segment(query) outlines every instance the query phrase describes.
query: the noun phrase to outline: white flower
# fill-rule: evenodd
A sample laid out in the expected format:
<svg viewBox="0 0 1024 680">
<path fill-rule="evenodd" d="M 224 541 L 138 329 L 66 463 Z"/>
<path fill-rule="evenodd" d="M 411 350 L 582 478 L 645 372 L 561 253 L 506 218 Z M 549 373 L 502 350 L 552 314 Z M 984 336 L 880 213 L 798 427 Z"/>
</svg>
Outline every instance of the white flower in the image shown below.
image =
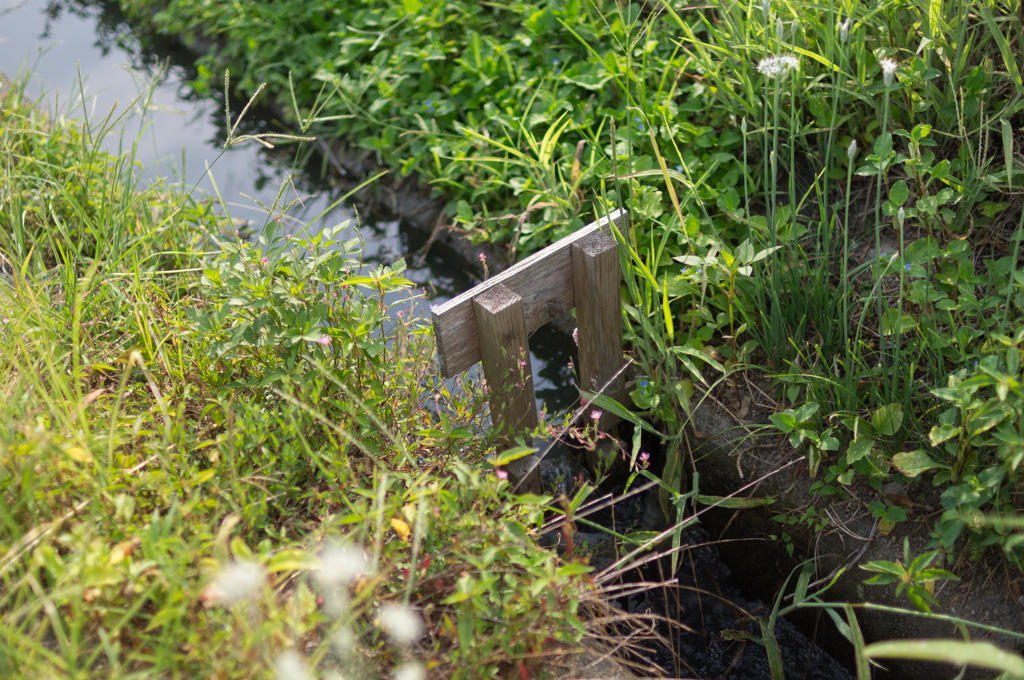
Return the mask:
<svg viewBox="0 0 1024 680">
<path fill-rule="evenodd" d="M 879 61 L 883 74 L 883 78 L 886 88 L 892 87 L 895 72 L 897 68 L 897 64 L 893 59 L 886 58 Z"/>
<path fill-rule="evenodd" d="M 319 555 L 321 566 L 315 577 L 320 584 L 325 587 L 335 587 L 347 585 L 358 577 L 365 569 L 367 565 L 367 559 L 361 550 L 348 546 L 332 546 L 324 549 Z"/>
<path fill-rule="evenodd" d="M 759 72 L 771 79 L 776 79 L 784 77 L 788 72 L 797 68 L 799 63 L 795 57 L 788 55 L 777 55 L 760 60 L 757 67 Z"/>
<path fill-rule="evenodd" d="M 777 18 L 775 28 L 777 40 L 781 45 L 784 35 L 784 27 L 781 18 Z"/>
<path fill-rule="evenodd" d="M 378 611 L 378 622 L 381 628 L 387 632 L 398 645 L 405 646 L 419 639 L 424 634 L 424 626 L 419 616 L 410 607 L 395 605 L 384 605 Z"/>
<path fill-rule="evenodd" d="M 858 152 L 858 147 L 856 139 L 853 139 L 850 143 L 847 149 L 847 154 L 848 160 L 852 161 L 856 156 Z"/>
<path fill-rule="evenodd" d="M 839 25 L 840 39 L 841 43 L 846 43 L 848 39 L 851 22 L 850 18 L 848 17 L 845 22 L 841 22 Z"/>
<path fill-rule="evenodd" d="M 218 573 L 213 582 L 204 592 L 203 599 L 212 603 L 221 604 L 228 606 L 240 601 L 250 599 L 257 595 L 264 583 L 264 572 L 261 566 L 255 562 L 244 561 L 233 562 Z"/>
<path fill-rule="evenodd" d="M 905 219 L 905 211 L 903 207 L 900 207 L 897 214 L 898 223 L 901 228 L 903 227 Z"/>
<path fill-rule="evenodd" d="M 766 21 L 767 22 L 770 16 L 771 8 L 771 0 L 763 0 L 762 5 L 763 14 Z"/>
<path fill-rule="evenodd" d="M 426 677 L 425 667 L 421 664 L 416 662 L 411 662 L 405 664 L 395 671 L 392 677 L 393 680 L 424 680 Z"/>
<path fill-rule="evenodd" d="M 347 656 L 352 650 L 355 643 L 355 637 L 350 629 L 343 626 L 331 637 L 331 642 L 336 653 L 340 656 Z"/>
<path fill-rule="evenodd" d="M 296 652 L 290 650 L 284 652 L 277 657 L 275 661 L 275 665 L 278 680 L 310 680 L 311 677 L 305 663 Z"/>
</svg>

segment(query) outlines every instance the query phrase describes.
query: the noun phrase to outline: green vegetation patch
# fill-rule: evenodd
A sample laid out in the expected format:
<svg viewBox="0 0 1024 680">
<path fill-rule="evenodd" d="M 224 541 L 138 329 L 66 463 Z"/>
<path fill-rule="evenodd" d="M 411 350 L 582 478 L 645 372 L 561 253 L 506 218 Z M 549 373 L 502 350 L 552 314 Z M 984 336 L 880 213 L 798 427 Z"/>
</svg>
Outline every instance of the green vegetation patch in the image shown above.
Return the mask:
<svg viewBox="0 0 1024 680">
<path fill-rule="evenodd" d="M 113 156 L 100 151 L 101 128 L 49 116 L 23 99 L 16 86 L 2 101 L 0 253 L 6 265 L 0 280 L 0 675 L 7 677 L 306 677 L 307 672 L 357 677 L 483 677 L 552 673 L 548 659 L 573 652 L 590 633 L 589 602 L 596 600 L 585 562 L 563 562 L 533 542 L 550 497 L 510 497 L 507 484 L 482 465 L 481 398 L 471 384 L 455 394 L 437 387 L 426 326 L 390 312 L 384 297 L 409 289 L 399 266 L 362 268 L 358 241 L 340 242 L 329 232 L 286 238 L 267 230 L 255 244 L 239 239 L 210 208 L 173 186 L 140 186 L 131 154 Z"/>
<path fill-rule="evenodd" d="M 1022 295 L 1019 135 L 1024 95 L 1019 56 L 1024 50 L 1019 9 L 1014 3 L 715 3 L 697 8 L 669 0 L 645 3 L 485 3 L 448 1 L 288 3 L 125 2 L 121 4 L 166 31 L 214 44 L 198 64 L 197 91 L 208 91 L 230 67 L 244 92 L 266 79 L 280 107 L 322 137 L 348 139 L 400 173 L 415 173 L 448 199 L 447 215 L 473 239 L 506 243 L 514 260 L 617 205 L 630 209 L 631 228 L 620 236 L 626 278 L 624 324 L 644 375 L 632 397 L 641 415 L 659 419 L 668 433 L 682 432 L 696 391 L 733 381 L 742 370 L 760 370 L 776 381 L 780 403 L 774 429 L 805 454 L 821 495 L 846 497 L 856 479 L 877 490 L 892 481 L 923 499 L 939 492 L 943 512 L 934 525 L 931 547 L 950 551 L 966 536 L 973 557 L 994 544 L 1019 565 L 1024 545 L 1005 521 L 1019 506 L 1024 415 L 1020 371 Z M 665 478 L 669 489 L 682 489 L 681 439 L 672 436 Z M 871 512 L 890 524 L 915 518 L 915 512 L 879 499 Z"/>
</svg>

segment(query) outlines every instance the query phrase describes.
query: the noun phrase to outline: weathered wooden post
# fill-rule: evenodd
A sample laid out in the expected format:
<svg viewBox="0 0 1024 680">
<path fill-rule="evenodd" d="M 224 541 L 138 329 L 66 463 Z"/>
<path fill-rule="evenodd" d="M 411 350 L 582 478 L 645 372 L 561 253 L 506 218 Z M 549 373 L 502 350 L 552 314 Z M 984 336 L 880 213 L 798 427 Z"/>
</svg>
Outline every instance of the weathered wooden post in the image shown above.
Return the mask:
<svg viewBox="0 0 1024 680">
<path fill-rule="evenodd" d="M 617 244 L 603 233 L 595 233 L 572 245 L 572 259 L 578 334 L 580 385 L 582 389 L 596 393 L 620 370 L 623 355 L 620 287 L 621 279 Z M 625 379 L 621 372 L 604 393 L 620 401 Z M 601 430 L 610 432 L 619 419 L 609 412 L 604 412 L 600 420 Z"/>
<path fill-rule="evenodd" d="M 502 427 L 502 443 L 509 446 L 516 435 L 537 426 L 537 417 L 527 336 L 558 315 L 577 307 L 581 388 L 596 393 L 620 369 L 623 362 L 622 351 L 621 305 L 619 294 L 620 271 L 616 244 L 611 237 L 610 223 L 623 230 L 628 226 L 626 211 L 616 210 L 606 217 L 588 225 L 456 297 L 431 309 L 441 374 L 450 378 L 481 362 L 488 385 L 492 419 L 496 427 Z M 508 466 L 521 491 L 540 491 L 540 481 L 537 456 L 528 456 Z M 605 393 L 621 402 L 624 380 L 620 376 Z M 605 412 L 599 425 L 607 431 L 615 426 L 615 416 Z"/>
<path fill-rule="evenodd" d="M 524 309 L 521 297 L 503 285 L 498 285 L 474 298 L 473 305 L 478 332 L 482 367 L 487 384 L 492 424 L 504 434 L 498 444 L 498 451 L 514 447 L 516 433 L 534 430 L 538 421 Z M 539 473 L 531 456 L 513 461 L 508 465 L 508 471 L 523 493 L 538 493 L 542 492 Z"/>
<path fill-rule="evenodd" d="M 622 404 L 624 395 L 625 375 L 620 371 L 623 355 L 621 303 L 620 293 L 621 273 L 617 243 L 603 233 L 597 232 L 572 245 L 572 257 L 579 353 L 579 376 L 581 389 L 591 393 L 602 392 Z M 603 440 L 595 451 L 588 451 L 588 463 L 592 469 L 608 472 L 615 481 L 627 474 L 624 462 L 617 461 L 618 448 L 614 441 Z M 598 423 L 600 430 L 617 438 L 619 417 L 604 409 Z M 588 423 L 593 421 L 594 407 L 590 407 L 585 415 Z"/>
</svg>

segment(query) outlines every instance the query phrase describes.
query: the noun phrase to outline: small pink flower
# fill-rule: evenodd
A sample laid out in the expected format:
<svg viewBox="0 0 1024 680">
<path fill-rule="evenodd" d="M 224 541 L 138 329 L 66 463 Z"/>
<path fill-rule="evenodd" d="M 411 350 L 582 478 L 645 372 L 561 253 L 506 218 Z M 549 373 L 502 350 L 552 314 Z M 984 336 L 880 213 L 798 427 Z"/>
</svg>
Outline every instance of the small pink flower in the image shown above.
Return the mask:
<svg viewBox="0 0 1024 680">
<path fill-rule="evenodd" d="M 325 334 L 322 334 L 317 342 L 323 346 L 327 346 L 331 345 L 332 340 L 330 336 Z"/>
<path fill-rule="evenodd" d="M 404 317 L 404 312 L 402 311 L 398 311 L 397 313 L 397 317 L 400 319 Z"/>
<path fill-rule="evenodd" d="M 268 258 L 266 257 L 264 257 L 261 259 L 261 263 L 265 265 L 268 263 Z"/>
<path fill-rule="evenodd" d="M 649 461 L 650 457 L 649 453 L 642 452 L 639 457 L 640 462 L 642 467 L 646 469 L 649 465 Z"/>
<path fill-rule="evenodd" d="M 581 397 L 581 406 L 582 408 L 586 408 L 588 404 L 589 403 L 587 399 Z"/>
<path fill-rule="evenodd" d="M 480 253 L 478 257 L 481 262 L 485 262 L 486 260 L 486 256 L 484 253 Z"/>
<path fill-rule="evenodd" d="M 526 361 L 527 360 L 524 359 L 520 360 L 519 365 L 521 369 L 525 369 L 526 365 Z"/>
<path fill-rule="evenodd" d="M 506 470 L 500 468 L 496 468 L 495 473 L 496 477 L 500 480 L 507 480 L 508 474 Z"/>
<path fill-rule="evenodd" d="M 601 418 L 603 414 L 603 412 L 599 410 L 593 410 L 590 415 L 591 419 L 595 421 L 599 421 Z"/>
<path fill-rule="evenodd" d="M 578 333 L 578 327 L 574 329 L 573 333 L 573 337 L 574 343 L 578 346 L 579 342 Z"/>
</svg>

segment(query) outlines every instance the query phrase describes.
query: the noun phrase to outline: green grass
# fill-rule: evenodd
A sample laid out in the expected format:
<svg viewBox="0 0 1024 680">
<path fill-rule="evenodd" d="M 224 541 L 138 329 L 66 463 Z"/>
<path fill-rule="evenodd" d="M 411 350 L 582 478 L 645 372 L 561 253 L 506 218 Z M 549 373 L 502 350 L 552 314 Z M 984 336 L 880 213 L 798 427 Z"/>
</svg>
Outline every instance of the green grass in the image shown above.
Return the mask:
<svg viewBox="0 0 1024 680">
<path fill-rule="evenodd" d="M 238 87 L 248 94 L 265 78 L 279 107 L 316 134 L 343 141 L 403 175 L 415 174 L 448 200 L 447 215 L 473 239 L 507 244 L 509 257 L 520 258 L 615 205 L 631 209 L 631 231 L 622 235 L 628 294 L 624 323 L 652 391 L 633 395 L 641 414 L 675 426 L 687 420 L 693 388 L 741 370 L 760 370 L 776 380 L 781 412 L 774 425 L 805 452 L 822 494 L 844 496 L 856 477 L 878 488 L 889 480 L 942 491 L 945 515 L 933 526 L 933 545 L 949 550 L 964 537 L 971 555 L 997 544 L 1019 564 L 1021 545 L 1012 534 L 981 528 L 979 512 L 1013 513 L 1020 505 L 1020 448 L 1024 433 L 1017 324 L 1024 307 L 1021 293 L 1019 128 L 1024 92 L 1018 55 L 1024 50 L 1018 3 L 999 0 L 939 3 L 715 3 L 695 9 L 667 0 L 639 5 L 579 0 L 549 5 L 336 0 L 315 6 L 297 2 L 211 4 L 185 0 L 123 0 L 122 7 L 149 26 L 191 39 L 217 37 L 217 47 L 197 62 L 196 92 L 211 92 L 226 65 L 239 74 Z M 759 72 L 759 63 L 779 56 L 794 57 L 796 68 L 773 79 Z M 874 512 L 902 522 L 900 509 L 874 508 Z M 897 65 L 889 81 L 882 72 L 887 59 Z M 682 479 L 671 464 L 667 477 L 673 487 Z"/>
<path fill-rule="evenodd" d="M 0 251 L 12 271 L 0 281 L 0 675 L 7 677 L 304 677 L 305 672 L 385 678 L 401 668 L 412 677 L 492 677 L 552 673 L 549 660 L 602 638 L 601 606 L 583 560 L 564 561 L 533 543 L 550 497 L 514 497 L 484 462 L 483 398 L 471 382 L 450 393 L 434 372 L 430 331 L 407 315 L 389 323 L 384 295 L 409 288 L 399 266 L 362 271 L 358 242 L 338 243 L 332 231 L 286 238 L 266 230 L 255 244 L 241 240 L 212 207 L 177 185 L 142 185 L 132 155 L 110 156 L 98 143 L 110 129 L 51 115 L 25 100 L 18 85 L 2 101 Z"/>
</svg>

